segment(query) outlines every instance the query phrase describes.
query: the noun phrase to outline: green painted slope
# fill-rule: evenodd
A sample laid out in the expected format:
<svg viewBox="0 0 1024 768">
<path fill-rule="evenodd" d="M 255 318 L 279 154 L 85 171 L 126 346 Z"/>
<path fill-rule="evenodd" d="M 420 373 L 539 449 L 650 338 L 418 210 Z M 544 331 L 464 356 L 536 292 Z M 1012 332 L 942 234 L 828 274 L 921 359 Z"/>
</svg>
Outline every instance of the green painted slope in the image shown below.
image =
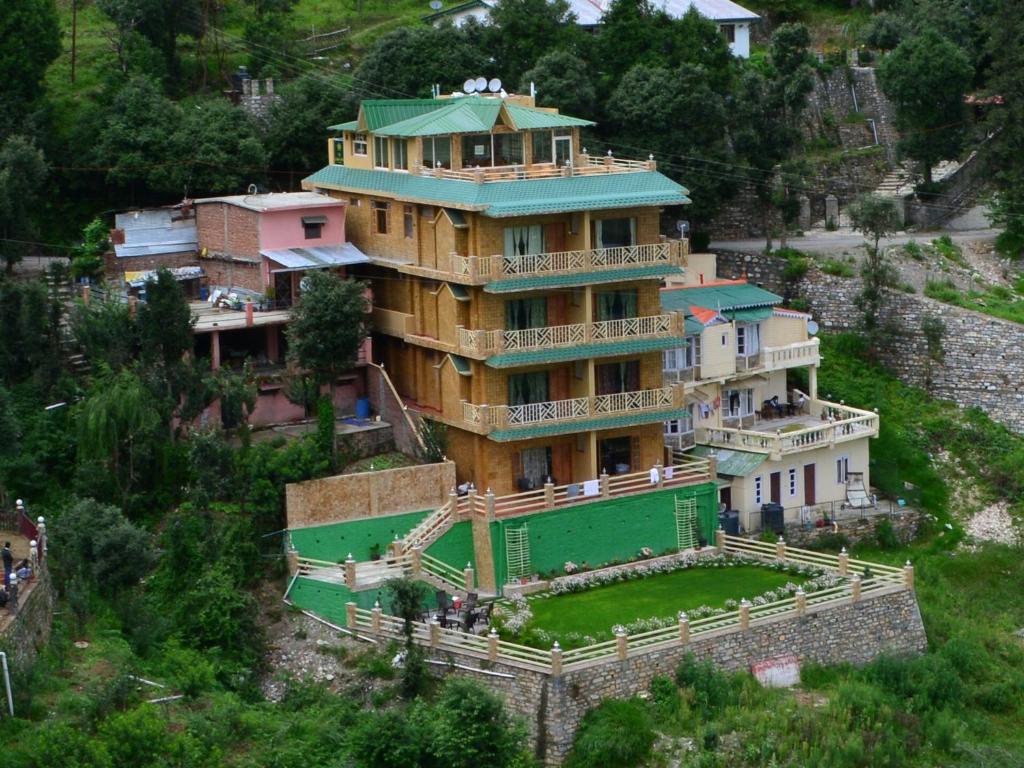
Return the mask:
<svg viewBox="0 0 1024 768">
<path fill-rule="evenodd" d="M 357 562 L 370 560 L 370 549 L 375 544 L 380 544 L 382 554 L 396 536 L 403 537 L 427 515 L 426 511 L 389 516 L 368 518 L 351 521 L 291 530 L 290 534 L 292 543 L 302 557 L 342 563 L 350 552 Z"/>
<path fill-rule="evenodd" d="M 426 553 L 452 566 L 461 570 L 470 562 L 476 568 L 472 532 L 472 522 L 464 521 L 455 524 L 440 538 L 426 549 Z"/>
</svg>

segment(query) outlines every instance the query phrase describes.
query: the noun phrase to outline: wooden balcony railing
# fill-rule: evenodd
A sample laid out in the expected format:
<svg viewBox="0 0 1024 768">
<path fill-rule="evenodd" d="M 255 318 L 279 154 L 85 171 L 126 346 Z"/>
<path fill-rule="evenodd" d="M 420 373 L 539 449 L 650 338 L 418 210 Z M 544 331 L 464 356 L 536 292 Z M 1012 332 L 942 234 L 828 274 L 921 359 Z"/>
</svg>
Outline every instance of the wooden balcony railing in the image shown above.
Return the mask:
<svg viewBox="0 0 1024 768">
<path fill-rule="evenodd" d="M 767 453 L 774 459 L 787 455 L 858 439 L 877 436 L 880 416 L 876 413 L 822 400 L 812 400 L 804 395 L 808 405 L 810 420 L 820 419 L 822 423 L 788 432 L 771 428 L 771 423 L 752 428 L 708 427 L 697 430 L 697 442 L 718 447 Z"/>
<path fill-rule="evenodd" d="M 470 330 L 458 327 L 459 351 L 466 356 L 484 356 L 507 352 L 577 346 L 584 344 L 639 339 L 661 338 L 674 335 L 683 336 L 683 322 L 680 314 L 666 314 L 617 320 L 556 326 L 549 326 L 520 330 Z"/>
<path fill-rule="evenodd" d="M 650 412 L 682 407 L 683 392 L 674 386 L 613 394 L 518 405 L 479 405 L 463 401 L 463 420 L 469 424 L 488 431 L 493 428 L 519 427 L 556 422 L 580 420 L 587 418 L 625 413 Z"/>
<path fill-rule="evenodd" d="M 663 242 L 621 247 L 566 251 L 507 257 L 502 255 L 484 256 L 463 256 L 451 253 L 452 272 L 457 276 L 466 278 L 474 284 L 514 278 L 553 274 L 587 273 L 627 267 L 664 265 L 683 266 L 688 250 L 688 240 L 667 240 Z"/>
</svg>

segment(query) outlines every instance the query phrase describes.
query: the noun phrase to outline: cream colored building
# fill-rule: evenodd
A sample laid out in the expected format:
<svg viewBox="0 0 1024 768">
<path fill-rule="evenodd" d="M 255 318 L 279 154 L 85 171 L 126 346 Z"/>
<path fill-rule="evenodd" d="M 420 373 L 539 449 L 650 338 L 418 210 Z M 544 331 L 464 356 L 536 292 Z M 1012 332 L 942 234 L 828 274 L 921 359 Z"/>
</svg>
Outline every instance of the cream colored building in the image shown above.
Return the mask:
<svg viewBox="0 0 1024 768">
<path fill-rule="evenodd" d="M 878 414 L 821 399 L 818 393 L 819 340 L 813 337 L 810 316 L 780 307 L 783 298 L 743 280 L 718 280 L 713 255 L 697 254 L 689 256 L 685 277 L 661 290 L 662 311 L 683 314 L 687 345 L 664 352 L 665 384 L 685 387 L 685 417 L 665 422 L 665 442 L 674 451 L 716 456 L 720 483 L 720 501 L 724 509 L 738 509 L 741 528 L 750 531 L 760 529 L 762 504 L 778 504 L 785 508 L 785 522 L 813 522 L 845 508 L 870 506 L 869 441 L 878 434 Z"/>
</svg>

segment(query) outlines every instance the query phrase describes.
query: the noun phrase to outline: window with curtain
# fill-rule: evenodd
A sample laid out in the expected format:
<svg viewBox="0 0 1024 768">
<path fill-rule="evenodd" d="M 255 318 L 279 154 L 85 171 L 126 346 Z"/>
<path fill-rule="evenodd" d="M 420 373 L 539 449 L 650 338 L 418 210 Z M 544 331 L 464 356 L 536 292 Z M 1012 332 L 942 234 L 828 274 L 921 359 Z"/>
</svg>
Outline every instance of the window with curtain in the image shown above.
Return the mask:
<svg viewBox="0 0 1024 768">
<path fill-rule="evenodd" d="M 536 164 L 553 163 L 553 133 L 550 129 L 531 132 L 532 150 L 531 155 L 532 163 Z"/>
<path fill-rule="evenodd" d="M 491 134 L 467 134 L 462 137 L 462 168 L 489 167 L 493 165 L 492 158 Z"/>
<path fill-rule="evenodd" d="M 504 254 L 505 258 L 544 253 L 543 230 L 542 225 L 511 226 L 504 229 Z"/>
<path fill-rule="evenodd" d="M 451 137 L 447 136 L 439 136 L 437 137 L 426 137 L 422 140 L 423 166 L 430 168 L 435 168 L 439 166 L 446 169 L 451 169 Z"/>
<path fill-rule="evenodd" d="M 374 166 L 380 168 L 386 168 L 389 166 L 388 155 L 388 138 L 378 136 L 374 138 Z"/>
<path fill-rule="evenodd" d="M 635 288 L 628 290 L 602 292 L 597 294 L 596 300 L 597 321 L 621 320 L 636 317 L 638 310 L 638 292 Z"/>
<path fill-rule="evenodd" d="M 353 140 L 353 154 L 359 156 L 366 156 L 368 146 L 366 134 L 355 134 Z"/>
<path fill-rule="evenodd" d="M 595 221 L 596 241 L 599 248 L 608 248 L 630 246 L 636 244 L 636 218 L 623 218 L 621 219 L 607 219 Z"/>
<path fill-rule="evenodd" d="M 392 151 L 394 159 L 394 169 L 408 170 L 408 143 L 406 139 L 400 138 L 392 139 Z"/>
<path fill-rule="evenodd" d="M 640 368 L 638 360 L 624 362 L 595 365 L 596 389 L 598 395 L 607 395 L 640 390 Z"/>
<path fill-rule="evenodd" d="M 541 371 L 531 373 L 513 374 L 508 377 L 508 403 L 513 406 L 545 402 L 549 401 L 548 372 Z"/>
<path fill-rule="evenodd" d="M 547 303 L 545 298 L 534 298 L 530 299 L 510 300 L 506 302 L 506 330 L 523 330 L 547 326 Z"/>
<path fill-rule="evenodd" d="M 493 135 L 494 161 L 494 166 L 522 165 L 524 161 L 523 144 L 522 135 L 518 133 L 499 133 Z"/>
<path fill-rule="evenodd" d="M 754 411 L 754 390 L 750 388 L 744 389 L 730 389 L 724 391 L 723 404 L 724 416 L 729 417 L 740 417 L 752 415 Z"/>
<path fill-rule="evenodd" d="M 751 324 L 737 324 L 736 329 L 736 336 L 737 354 L 741 356 L 749 356 L 758 353 L 760 349 L 759 331 L 760 323 L 753 323 Z"/>
</svg>

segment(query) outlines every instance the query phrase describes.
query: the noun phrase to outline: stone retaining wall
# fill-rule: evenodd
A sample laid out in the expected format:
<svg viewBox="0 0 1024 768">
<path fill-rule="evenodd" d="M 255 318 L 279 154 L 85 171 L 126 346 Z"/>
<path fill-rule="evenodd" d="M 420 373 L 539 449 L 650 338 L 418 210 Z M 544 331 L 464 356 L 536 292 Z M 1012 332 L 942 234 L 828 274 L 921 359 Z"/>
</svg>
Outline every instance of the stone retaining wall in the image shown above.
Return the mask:
<svg viewBox="0 0 1024 768">
<path fill-rule="evenodd" d="M 34 660 L 38 652 L 49 640 L 55 601 L 55 596 L 48 570 L 42 567 L 27 596 L 20 598 L 18 611 L 0 633 L 0 649 L 7 653 L 13 671 L 25 672 Z"/>
<path fill-rule="evenodd" d="M 747 632 L 732 628 L 698 637 L 692 642 L 630 655 L 625 661 L 610 660 L 552 677 L 545 673 L 524 670 L 501 663 L 492 664 L 446 652 L 434 654 L 434 658 L 457 666 L 437 669 L 474 679 L 503 696 L 512 711 L 526 720 L 535 749 L 546 765 L 559 766 L 571 748 L 576 731 L 585 713 L 609 698 L 626 698 L 648 689 L 654 676 L 671 675 L 689 652 L 699 659 L 709 659 L 719 668 L 732 671 L 747 670 L 755 662 L 782 655 L 795 655 L 803 662 L 864 664 L 884 653 L 903 655 L 923 652 L 928 644 L 914 593 L 903 589 L 891 592 L 867 597 L 858 602 L 809 609 L 803 618 L 793 615 L 753 623 Z"/>
<path fill-rule="evenodd" d="M 915 538 L 921 522 L 921 514 L 916 510 L 907 510 L 890 515 L 880 514 L 849 520 L 840 520 L 838 535 L 846 538 L 851 544 L 876 541 L 878 528 L 882 521 L 889 521 L 898 540 L 907 544 Z M 787 544 L 797 547 L 806 547 L 826 537 L 836 535 L 832 526 L 808 528 L 798 525 L 790 525 L 785 528 L 783 536 Z"/>
</svg>

